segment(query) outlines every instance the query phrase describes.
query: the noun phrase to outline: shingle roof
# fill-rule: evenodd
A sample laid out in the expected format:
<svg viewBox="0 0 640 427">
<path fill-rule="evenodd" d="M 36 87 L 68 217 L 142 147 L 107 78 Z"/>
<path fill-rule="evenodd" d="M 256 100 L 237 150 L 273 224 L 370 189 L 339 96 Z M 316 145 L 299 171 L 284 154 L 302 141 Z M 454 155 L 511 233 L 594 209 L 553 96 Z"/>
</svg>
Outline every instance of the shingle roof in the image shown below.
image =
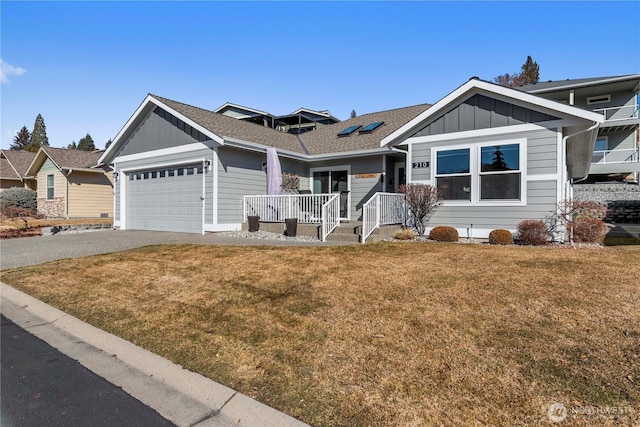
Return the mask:
<svg viewBox="0 0 640 427">
<path fill-rule="evenodd" d="M 2 157 L 0 160 L 0 178 L 5 179 L 19 180 L 21 178 L 16 172 L 7 158 Z"/>
<path fill-rule="evenodd" d="M 74 149 L 68 149 L 48 147 L 42 147 L 42 149 L 47 155 L 58 167 L 67 169 L 74 168 L 90 168 L 96 165 L 98 160 L 103 152 L 102 150 L 98 151 L 86 151 Z"/>
<path fill-rule="evenodd" d="M 154 95 L 150 95 L 154 98 L 192 120 L 220 137 L 227 137 L 257 143 L 298 153 L 305 152 L 295 136 L 256 124 L 240 120 L 207 110 Z"/>
<path fill-rule="evenodd" d="M 422 104 L 413 106 L 366 114 L 334 124 L 318 127 L 316 130 L 299 135 L 301 139 L 312 155 L 319 154 L 336 153 L 380 148 L 380 141 L 409 121 L 429 108 L 430 104 Z M 385 122 L 371 133 L 361 133 L 357 130 L 348 136 L 339 137 L 338 133 L 351 126 L 358 125 L 363 127 L 376 122 Z"/>
<path fill-rule="evenodd" d="M 610 76 L 602 77 L 574 79 L 540 82 L 535 84 L 525 85 L 513 88 L 515 89 L 527 92 L 542 90 L 550 90 L 567 86 L 581 85 L 582 84 L 596 83 L 613 79 L 637 76 L 632 74 L 630 75 Z"/>
<path fill-rule="evenodd" d="M 336 153 L 380 148 L 380 141 L 385 137 L 427 109 L 430 105 L 424 104 L 362 115 L 345 121 L 334 124 L 319 126 L 316 130 L 299 135 L 295 135 L 279 131 L 257 124 L 240 120 L 211 111 L 157 96 L 150 95 L 154 98 L 192 120 L 220 137 L 224 137 L 261 144 L 302 154 L 321 154 Z M 337 133 L 349 126 L 357 124 L 364 126 L 377 121 L 385 122 L 383 126 L 368 134 L 362 134 L 356 133 L 348 137 L 338 137 Z"/>
<path fill-rule="evenodd" d="M 2 177 L 8 177 L 9 173 L 9 169 L 11 169 L 13 175 L 15 175 L 14 167 L 21 177 L 25 176 L 28 168 L 36 155 L 36 153 L 22 150 L 2 150 L 2 153 L 8 163 L 9 164 L 2 163 Z"/>
</svg>

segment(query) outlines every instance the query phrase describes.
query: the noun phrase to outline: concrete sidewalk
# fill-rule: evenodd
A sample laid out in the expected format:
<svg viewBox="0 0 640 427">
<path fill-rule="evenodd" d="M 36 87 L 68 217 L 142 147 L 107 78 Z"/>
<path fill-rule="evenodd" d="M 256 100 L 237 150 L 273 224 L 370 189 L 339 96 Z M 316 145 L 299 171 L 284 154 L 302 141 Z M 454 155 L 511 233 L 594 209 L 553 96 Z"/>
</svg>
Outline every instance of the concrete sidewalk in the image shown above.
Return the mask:
<svg viewBox="0 0 640 427">
<path fill-rule="evenodd" d="M 1 313 L 24 329 L 51 345 L 103 378 L 120 387 L 129 394 L 155 410 L 165 418 L 179 426 L 211 427 L 216 426 L 258 426 L 265 427 L 308 426 L 300 421 L 200 375 L 187 370 L 172 362 L 113 335 L 87 324 L 82 321 L 5 284 L 0 282 L 1 301 L 0 308 Z"/>
</svg>

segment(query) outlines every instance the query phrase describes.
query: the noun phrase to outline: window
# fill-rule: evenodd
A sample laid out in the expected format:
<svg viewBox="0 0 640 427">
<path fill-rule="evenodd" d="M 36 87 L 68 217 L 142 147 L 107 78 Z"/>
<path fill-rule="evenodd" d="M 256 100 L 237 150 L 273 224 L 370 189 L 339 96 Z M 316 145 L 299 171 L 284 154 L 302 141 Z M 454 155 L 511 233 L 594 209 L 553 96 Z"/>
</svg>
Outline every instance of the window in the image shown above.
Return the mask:
<svg viewBox="0 0 640 427">
<path fill-rule="evenodd" d="M 47 199 L 51 200 L 52 199 L 54 198 L 54 175 L 50 174 L 52 175 L 47 175 L 46 181 L 47 187 Z"/>
<path fill-rule="evenodd" d="M 471 184 L 470 161 L 470 148 L 452 150 L 438 151 L 436 157 L 436 176 L 437 188 L 444 200 L 471 200 Z"/>
<path fill-rule="evenodd" d="M 587 105 L 596 104 L 610 102 L 611 100 L 611 95 L 599 95 L 601 96 L 597 96 L 587 97 Z"/>
<path fill-rule="evenodd" d="M 434 174 L 435 184 L 444 201 L 478 203 L 487 203 L 504 202 L 521 204 L 524 190 L 522 166 L 524 162 L 524 141 L 511 141 L 495 144 L 476 144 L 466 147 L 447 149 L 434 149 L 432 157 L 435 161 Z"/>
<path fill-rule="evenodd" d="M 385 122 L 375 122 L 368 125 L 361 129 L 360 129 L 359 133 L 368 133 L 372 132 L 384 123 Z"/>
<path fill-rule="evenodd" d="M 596 152 L 600 152 L 608 150 L 608 141 L 607 137 L 598 137 L 595 144 L 594 151 Z"/>
<path fill-rule="evenodd" d="M 351 126 L 338 133 L 337 136 L 348 136 L 352 134 L 354 132 L 362 126 L 360 125 L 354 125 L 352 126 Z"/>
<path fill-rule="evenodd" d="M 520 200 L 520 182 L 521 176 L 520 169 L 519 144 L 510 144 L 502 146 L 498 145 L 492 146 L 481 147 L 480 184 L 480 200 Z"/>
</svg>

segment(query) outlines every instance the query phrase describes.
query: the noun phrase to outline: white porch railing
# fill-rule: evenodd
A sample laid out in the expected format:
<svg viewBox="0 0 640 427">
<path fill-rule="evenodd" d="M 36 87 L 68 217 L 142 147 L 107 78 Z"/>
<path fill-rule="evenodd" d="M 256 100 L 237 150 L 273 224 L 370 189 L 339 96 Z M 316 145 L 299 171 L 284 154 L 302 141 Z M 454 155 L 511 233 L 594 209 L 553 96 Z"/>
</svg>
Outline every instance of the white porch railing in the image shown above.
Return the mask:
<svg viewBox="0 0 640 427">
<path fill-rule="evenodd" d="M 403 194 L 395 193 L 384 193 L 378 192 L 368 201 L 363 206 L 363 213 L 362 236 L 361 243 L 365 243 L 367 239 L 375 229 L 382 225 L 403 224 L 407 217 L 405 203 Z"/>
<path fill-rule="evenodd" d="M 620 120 L 639 119 L 639 105 L 627 105 L 623 106 L 596 109 L 592 110 L 603 115 L 606 121 L 615 121 Z"/>
<path fill-rule="evenodd" d="M 592 159 L 592 164 L 605 164 L 622 163 L 639 162 L 640 160 L 638 149 L 632 149 L 597 150 L 593 152 Z"/>
<path fill-rule="evenodd" d="M 321 235 L 321 239 L 324 243 L 328 235 L 336 229 L 340 224 L 340 193 L 335 193 L 322 205 L 321 216 L 322 214 Z"/>
<path fill-rule="evenodd" d="M 340 193 L 335 193 L 323 194 L 296 194 L 274 195 L 251 195 L 243 196 L 243 221 L 247 222 L 248 216 L 259 216 L 261 222 L 273 222 L 284 223 L 285 219 L 296 218 L 299 223 L 314 223 L 322 225 L 321 237 L 322 241 L 340 224 Z"/>
</svg>

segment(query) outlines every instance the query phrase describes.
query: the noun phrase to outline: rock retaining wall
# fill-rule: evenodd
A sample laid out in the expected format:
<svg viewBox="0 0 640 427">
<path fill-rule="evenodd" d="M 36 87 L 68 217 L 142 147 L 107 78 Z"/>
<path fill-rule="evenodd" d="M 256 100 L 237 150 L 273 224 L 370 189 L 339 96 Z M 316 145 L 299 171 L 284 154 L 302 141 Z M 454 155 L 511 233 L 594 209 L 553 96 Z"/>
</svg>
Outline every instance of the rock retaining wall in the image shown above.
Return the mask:
<svg viewBox="0 0 640 427">
<path fill-rule="evenodd" d="M 574 186 L 574 196 L 575 200 L 588 201 L 594 201 L 606 203 L 609 210 L 605 221 L 614 223 L 635 224 L 640 224 L 640 186 L 633 184 L 578 184 Z"/>
</svg>

